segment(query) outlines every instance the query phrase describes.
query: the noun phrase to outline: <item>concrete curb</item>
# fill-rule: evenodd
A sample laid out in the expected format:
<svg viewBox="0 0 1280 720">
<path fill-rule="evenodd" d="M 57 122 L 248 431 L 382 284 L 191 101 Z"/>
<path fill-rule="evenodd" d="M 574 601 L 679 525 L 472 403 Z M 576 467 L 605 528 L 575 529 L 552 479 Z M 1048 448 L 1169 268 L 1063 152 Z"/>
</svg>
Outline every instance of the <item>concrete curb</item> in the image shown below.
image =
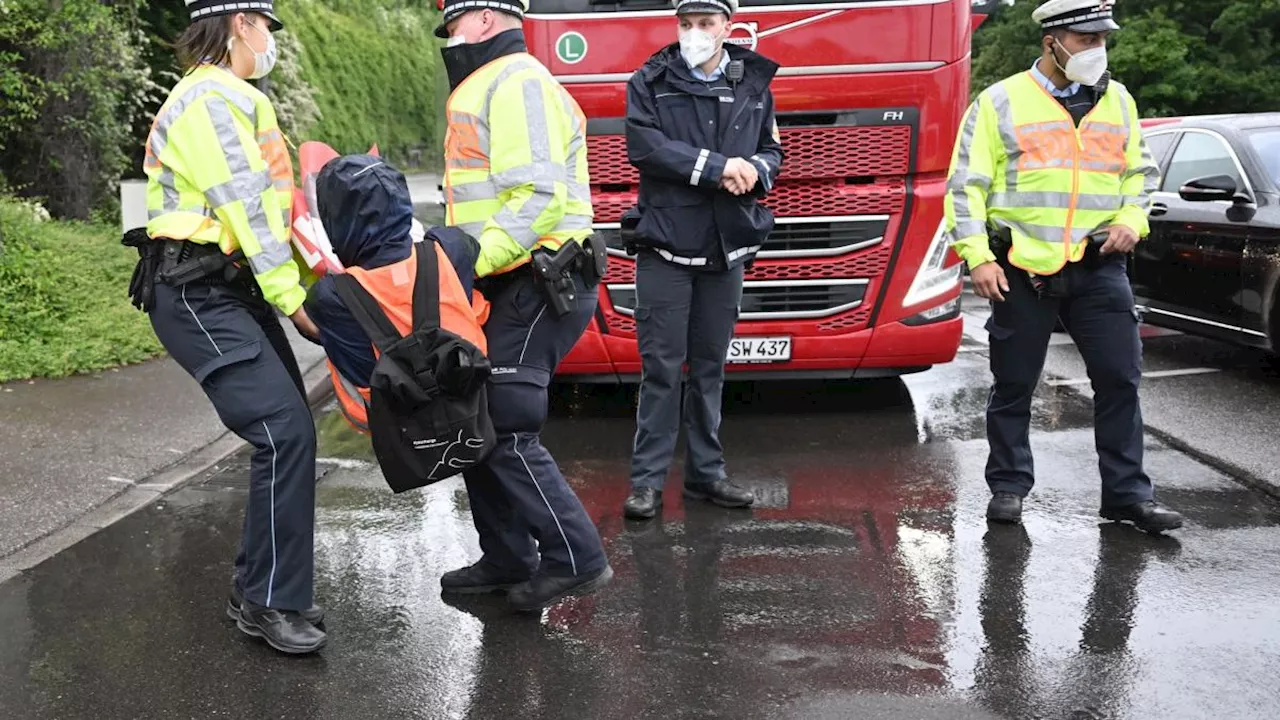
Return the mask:
<svg viewBox="0 0 1280 720">
<path fill-rule="evenodd" d="M 0 560 L 0 584 L 13 578 L 148 505 L 161 497 L 178 489 L 194 478 L 247 447 L 247 443 L 230 431 L 226 431 L 209 444 L 194 450 L 176 462 L 164 467 L 83 514 L 68 524 L 39 538 Z M 304 384 L 308 390 L 307 403 L 314 410 L 332 395 L 332 385 L 325 361 L 321 359 L 304 372 Z"/>
</svg>

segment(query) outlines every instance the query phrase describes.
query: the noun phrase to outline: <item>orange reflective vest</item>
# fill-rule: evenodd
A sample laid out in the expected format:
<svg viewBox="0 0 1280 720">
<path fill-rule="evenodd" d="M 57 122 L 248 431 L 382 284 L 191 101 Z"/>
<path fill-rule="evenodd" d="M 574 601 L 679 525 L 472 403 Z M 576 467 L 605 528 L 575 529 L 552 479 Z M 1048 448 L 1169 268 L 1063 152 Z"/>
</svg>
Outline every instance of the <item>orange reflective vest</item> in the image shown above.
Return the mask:
<svg viewBox="0 0 1280 720">
<path fill-rule="evenodd" d="M 417 254 L 423 244 L 414 244 L 412 255 L 403 261 L 371 270 L 355 267 L 346 269 L 375 300 L 402 336 L 412 331 L 414 286 L 417 269 Z M 439 307 L 441 327 L 470 342 L 487 355 L 487 343 L 482 327 L 487 317 L 489 305 L 480 293 L 473 293 L 473 300 L 469 300 L 445 251 L 437 243 L 432 243 L 438 257 Z M 336 396 L 345 418 L 351 426 L 361 433 L 368 434 L 368 411 L 370 392 L 368 387 L 355 385 L 346 379 L 329 360 L 328 366 Z M 375 357 L 380 355 L 374 346 Z"/>
</svg>

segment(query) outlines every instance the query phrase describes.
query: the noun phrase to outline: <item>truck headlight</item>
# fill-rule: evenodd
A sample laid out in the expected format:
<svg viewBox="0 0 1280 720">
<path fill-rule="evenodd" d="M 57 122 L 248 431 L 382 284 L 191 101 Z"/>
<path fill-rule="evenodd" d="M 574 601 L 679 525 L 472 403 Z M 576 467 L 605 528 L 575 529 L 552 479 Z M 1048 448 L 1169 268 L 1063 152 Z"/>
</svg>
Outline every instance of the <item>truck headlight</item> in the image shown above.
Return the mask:
<svg viewBox="0 0 1280 720">
<path fill-rule="evenodd" d="M 961 283 L 962 263 L 945 268 L 949 247 L 945 237 L 945 219 L 940 224 L 928 249 L 924 260 L 903 301 L 903 308 L 912 307 L 945 294 L 954 289 Z"/>
</svg>

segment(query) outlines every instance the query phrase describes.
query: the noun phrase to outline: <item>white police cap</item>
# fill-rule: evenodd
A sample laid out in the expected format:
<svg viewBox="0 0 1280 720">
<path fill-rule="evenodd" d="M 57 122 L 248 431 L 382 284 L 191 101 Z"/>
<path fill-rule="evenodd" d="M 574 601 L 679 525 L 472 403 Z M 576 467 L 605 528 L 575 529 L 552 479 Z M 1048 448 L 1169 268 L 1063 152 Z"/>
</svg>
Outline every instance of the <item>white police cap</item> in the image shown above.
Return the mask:
<svg viewBox="0 0 1280 720">
<path fill-rule="evenodd" d="M 1114 21 L 1112 11 L 1114 0 L 1047 0 L 1034 11 L 1033 20 L 1040 23 L 1043 30 L 1064 29 L 1081 33 L 1094 33 L 1115 31 L 1121 27 Z"/>
<path fill-rule="evenodd" d="M 738 10 L 738 0 L 675 0 L 676 11 L 677 15 L 693 13 L 722 13 L 731 18 Z"/>
<path fill-rule="evenodd" d="M 450 22 L 469 11 L 489 9 L 503 12 L 518 18 L 523 19 L 529 8 L 529 0 L 444 0 L 443 4 L 441 21 L 435 32 L 436 36 L 445 40 L 450 36 L 447 27 Z"/>
</svg>

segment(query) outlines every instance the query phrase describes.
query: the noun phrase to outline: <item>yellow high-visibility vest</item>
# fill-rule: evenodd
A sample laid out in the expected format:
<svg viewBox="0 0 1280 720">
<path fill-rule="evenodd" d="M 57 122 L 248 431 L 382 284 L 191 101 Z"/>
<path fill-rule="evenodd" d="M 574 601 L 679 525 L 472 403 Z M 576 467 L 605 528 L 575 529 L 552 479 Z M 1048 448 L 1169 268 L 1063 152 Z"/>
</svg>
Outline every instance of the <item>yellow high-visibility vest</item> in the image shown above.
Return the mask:
<svg viewBox="0 0 1280 720">
<path fill-rule="evenodd" d="M 226 255 L 242 249 L 266 299 L 286 314 L 294 313 L 307 296 L 300 282 L 301 273 L 290 239 L 293 168 L 274 110 L 267 96 L 226 69 L 205 64 L 192 71 L 177 84 L 155 118 L 147 143 L 144 169 L 147 175 L 148 233 L 151 237 L 217 244 Z"/>
<path fill-rule="evenodd" d="M 518 53 L 499 58 L 476 70 L 454 90 L 447 103 L 448 126 L 445 143 L 445 177 L 446 223 L 462 229 L 479 242 L 481 250 L 475 271 L 478 277 L 505 272 L 528 262 L 533 248 L 544 247 L 554 250 L 567 241 L 582 241 L 591 234 L 593 220 L 586 150 L 586 117 L 576 102 L 540 62 L 527 53 Z"/>
<path fill-rule="evenodd" d="M 1121 83 L 1112 81 L 1096 105 L 1077 127 L 1068 111 L 1028 71 L 1000 82 L 981 93 L 965 114 L 955 148 L 944 202 L 947 232 L 955 250 L 972 267 L 995 260 L 988 241 L 988 229 L 1010 228 L 1014 244 L 1007 257 L 1011 265 L 1041 275 L 1050 275 L 1084 256 L 1089 233 L 1112 224 L 1128 226 L 1142 238 L 1149 233 L 1147 211 L 1160 179 L 1158 167 L 1143 137 L 1135 101 Z"/>
</svg>

